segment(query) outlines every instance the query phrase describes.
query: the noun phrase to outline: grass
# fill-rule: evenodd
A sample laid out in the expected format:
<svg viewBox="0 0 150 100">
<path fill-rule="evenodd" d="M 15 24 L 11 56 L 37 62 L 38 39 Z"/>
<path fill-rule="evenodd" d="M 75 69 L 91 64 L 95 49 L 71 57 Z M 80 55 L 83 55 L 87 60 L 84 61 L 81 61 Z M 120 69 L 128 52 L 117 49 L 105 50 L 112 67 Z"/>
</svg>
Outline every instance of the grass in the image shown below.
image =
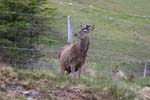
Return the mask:
<svg viewBox="0 0 150 100">
<path fill-rule="evenodd" d="M 85 84 L 88 88 L 92 83 L 93 88 L 102 87 L 100 88 L 109 87 L 111 88 L 114 96 L 115 94 L 118 100 L 123 100 L 126 98 L 118 98 L 123 96 L 127 90 L 130 94 L 130 88 L 133 86 L 135 90 L 138 89 L 138 86 L 141 87 L 148 83 L 149 79 L 144 79 L 138 78 L 135 83 L 125 82 L 117 83 L 113 83 L 111 79 L 112 70 L 114 69 L 116 65 L 120 65 L 125 74 L 129 76 L 130 74 L 134 73 L 138 76 L 142 75 L 143 67 L 142 62 L 150 62 L 150 45 L 149 47 L 150 41 L 150 11 L 149 0 L 94 0 L 90 1 L 84 0 L 51 0 L 56 4 L 58 8 L 58 13 L 55 18 L 56 20 L 52 25 L 52 29 L 57 31 L 60 35 L 62 39 L 58 44 L 52 45 L 51 49 L 55 48 L 57 50 L 62 46 L 66 44 L 67 40 L 67 15 L 73 16 L 72 17 L 73 32 L 77 32 L 80 28 L 79 25 L 84 23 L 95 24 L 95 29 L 91 35 L 91 43 L 87 61 L 91 65 L 87 65 L 95 69 L 96 71 L 96 79 L 92 77 L 92 78 L 85 76 L 82 77 L 83 84 Z M 130 98 L 125 99 L 132 100 L 135 96 L 135 91 Z M 77 41 L 75 38 L 75 44 Z M 141 72 L 140 75 L 138 72 Z M 131 84 L 131 87 L 127 87 L 130 86 Z"/>
<path fill-rule="evenodd" d="M 34 89 L 38 91 L 46 92 L 54 90 L 69 89 L 74 86 L 80 85 L 84 86 L 85 90 L 89 90 L 95 93 L 99 91 L 106 90 L 110 92 L 106 96 L 112 98 L 116 98 L 113 100 L 134 100 L 134 98 L 142 87 L 149 84 L 149 78 L 138 78 L 133 82 L 126 80 L 116 82 L 111 79 L 112 71 L 116 65 L 120 65 L 122 69 L 128 75 L 137 70 L 142 70 L 142 66 L 141 63 L 150 60 L 150 45 L 149 47 L 150 39 L 150 11 L 149 0 L 93 0 L 89 1 L 85 0 L 52 0 L 58 8 L 58 11 L 55 17 L 55 21 L 51 24 L 52 30 L 57 36 L 54 37 L 59 41 L 54 44 L 50 45 L 49 49 L 55 52 L 47 55 L 52 56 L 56 57 L 56 51 L 61 47 L 66 44 L 67 30 L 67 17 L 68 15 L 72 16 L 73 30 L 76 33 L 79 29 L 79 25 L 84 23 L 95 24 L 95 29 L 91 35 L 91 43 L 86 65 L 86 70 L 91 69 L 92 73 L 84 71 L 80 80 L 74 80 L 69 77 L 61 77 L 58 70 L 58 62 L 56 59 L 46 59 L 46 63 L 50 60 L 54 67 L 56 68 L 52 70 L 50 69 L 38 69 L 30 70 L 14 69 L 7 67 L 9 68 L 5 70 L 9 73 L 3 78 L 1 76 L 0 80 L 11 81 L 16 77 L 23 87 L 27 89 Z M 3 92 L 0 92 L 0 97 L 6 97 L 7 94 Z M 20 99 L 18 100 L 25 100 L 26 97 L 15 97 Z M 1 86 L 6 82 L 0 82 Z M 74 42 L 77 42 L 76 38 Z"/>
<path fill-rule="evenodd" d="M 65 90 L 69 90 L 73 88 L 71 87 L 77 87 L 84 90 L 85 91 L 92 94 L 94 93 L 96 96 L 96 93 L 100 92 L 107 91 L 107 94 L 104 95 L 108 98 L 110 98 L 105 100 L 109 100 L 111 98 L 116 98 L 111 100 L 124 100 L 128 99 L 129 100 L 134 100 L 131 98 L 134 98 L 138 93 L 138 92 L 144 84 L 149 83 L 149 79 L 144 79 L 142 83 L 141 84 L 141 79 L 137 80 L 133 83 L 126 80 L 118 81 L 117 82 L 110 79 L 109 79 L 100 73 L 99 74 L 98 72 L 96 77 L 89 76 L 89 74 L 86 74 L 82 75 L 81 79 L 79 80 L 68 77 L 70 76 L 62 77 L 58 72 L 58 71 L 43 69 L 32 69 L 28 70 L 22 69 L 17 69 L 9 67 L 4 67 L 3 70 L 4 74 L 1 74 L 0 84 L 0 88 L 3 89 L 7 88 L 9 85 L 18 83 L 22 85 L 21 86 L 27 90 L 32 90 L 39 91 L 43 93 L 46 93 L 51 94 L 44 97 L 45 98 L 44 100 L 49 98 L 49 100 L 54 100 L 51 98 L 54 98 L 54 93 L 57 91 Z M 0 92 L 0 97 L 3 99 L 7 100 L 7 98 L 11 98 L 15 100 L 25 100 L 27 97 L 24 95 L 12 93 L 7 93 L 3 91 Z M 3 86 L 4 84 L 1 82 L 5 82 L 6 80 L 5 86 Z M 5 80 L 1 80 L 1 79 L 5 77 Z"/>
<path fill-rule="evenodd" d="M 57 0 L 55 1 L 58 5 L 58 16 L 60 16 L 55 18 L 58 18 L 56 23 L 54 23 L 53 27 L 66 38 L 67 32 L 66 28 L 67 28 L 66 16 L 70 15 L 72 16 L 72 20 L 74 32 L 78 31 L 79 29 L 79 25 L 83 23 L 87 23 L 94 24 L 95 26 L 95 30 L 93 31 L 91 35 L 92 42 L 91 48 L 93 49 L 97 49 L 97 50 L 101 48 L 105 49 L 106 48 L 110 50 L 114 50 L 111 52 L 118 52 L 122 53 L 128 50 L 128 45 L 130 45 L 131 50 L 129 50 L 128 52 L 130 56 L 130 51 L 135 48 L 139 50 L 140 49 L 144 47 L 140 47 L 136 46 L 136 43 L 141 42 L 143 42 L 141 44 L 145 46 L 144 43 L 149 42 L 149 31 L 150 29 L 148 28 L 150 23 L 148 18 L 144 18 L 141 16 L 149 16 L 149 9 L 145 8 L 150 7 L 146 5 L 143 4 L 148 4 L 148 0 L 141 1 L 131 0 L 133 1 L 128 0 L 124 1 L 124 0 L 117 1 L 119 0 L 95 0 L 91 2 L 92 1 L 79 1 L 81 0 L 74 1 L 70 0 L 66 0 L 60 5 L 58 4 L 62 1 Z M 139 17 L 134 16 L 135 13 L 132 12 L 136 12 L 140 13 L 138 15 Z M 106 7 L 103 7 L 102 4 L 106 4 Z M 93 8 L 90 8 L 89 5 L 93 5 Z M 146 9 L 147 10 L 144 12 L 142 9 Z M 69 5 L 70 1 L 73 5 Z M 108 43 L 105 41 L 109 40 L 110 42 Z M 134 36 L 135 33 L 138 36 Z M 104 45 L 108 46 L 104 48 Z M 112 10 L 114 9 L 112 8 L 116 9 L 118 10 Z M 136 55 L 138 56 L 136 57 L 140 56 L 142 55 Z M 134 4 L 133 8 L 131 5 L 133 5 Z M 134 6 L 136 6 L 135 10 Z"/>
<path fill-rule="evenodd" d="M 117 65 L 121 66 L 121 69 L 126 72 L 124 73 L 128 76 L 134 72 L 138 75 L 137 71 L 142 71 L 143 67 L 142 62 L 150 62 L 150 45 L 149 47 L 150 39 L 150 11 L 149 0 L 94 0 L 90 1 L 84 0 L 52 0 L 58 8 L 58 11 L 55 17 L 55 21 L 51 26 L 53 31 L 57 33 L 58 36 L 56 38 L 59 42 L 52 44 L 50 49 L 57 50 L 67 43 L 67 16 L 70 15 L 72 20 L 73 32 L 78 32 L 80 24 L 88 23 L 95 25 L 95 30 L 91 34 L 91 43 L 86 66 L 88 70 L 91 68 L 96 72 L 95 77 L 89 76 L 89 74 L 83 73 L 84 74 L 81 78 L 81 80 L 74 83 L 69 82 L 71 79 L 69 77 L 65 78 L 58 78 L 60 77 L 54 78 L 59 80 L 54 83 L 51 84 L 58 84 L 64 88 L 69 88 L 71 83 L 71 85 L 83 84 L 87 88 L 91 89 L 96 90 L 107 88 L 111 91 L 112 95 L 116 97 L 119 100 L 133 100 L 139 89 L 145 85 L 149 84 L 149 79 L 145 79 L 137 78 L 135 82 L 122 81 L 117 83 L 111 80 L 112 71 L 115 67 Z M 57 61 L 53 62 L 55 66 L 58 66 Z M 75 43 L 78 41 L 75 39 Z M 142 76 L 141 72 L 139 76 Z M 127 96 L 126 98 L 125 93 Z"/>
<path fill-rule="evenodd" d="M 136 67 L 138 71 L 139 68 L 134 65 L 150 61 L 150 45 L 149 47 L 150 39 L 150 11 L 149 0 L 131 0 L 95 0 L 90 1 L 82 0 L 62 0 L 64 1 L 56 0 L 51 0 L 57 5 L 58 9 L 58 14 L 56 14 L 54 23 L 52 25 L 52 29 L 57 31 L 60 35 L 61 41 L 57 42 L 57 44 L 51 46 L 51 49 L 55 49 L 57 50 L 61 47 L 66 44 L 67 40 L 67 17 L 68 15 L 72 16 L 72 20 L 73 32 L 77 32 L 80 28 L 79 25 L 82 24 L 86 23 L 93 24 L 95 25 L 95 29 L 91 34 L 91 42 L 90 49 L 88 55 L 89 55 L 88 62 L 95 63 L 99 63 L 99 66 L 104 65 L 104 66 L 108 66 L 110 67 L 118 64 L 125 63 L 128 65 L 132 64 L 133 70 L 135 66 Z M 77 39 L 75 39 L 75 44 L 77 41 Z M 109 63 L 111 65 L 106 65 Z"/>
</svg>

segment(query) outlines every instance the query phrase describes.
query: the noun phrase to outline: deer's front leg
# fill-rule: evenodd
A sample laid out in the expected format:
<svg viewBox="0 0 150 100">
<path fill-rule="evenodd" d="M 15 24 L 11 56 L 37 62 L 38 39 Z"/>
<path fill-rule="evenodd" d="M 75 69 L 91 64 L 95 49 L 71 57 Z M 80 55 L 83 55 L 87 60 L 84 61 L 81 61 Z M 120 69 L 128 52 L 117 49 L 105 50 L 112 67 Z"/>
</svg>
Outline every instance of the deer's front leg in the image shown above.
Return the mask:
<svg viewBox="0 0 150 100">
<path fill-rule="evenodd" d="M 79 68 L 77 75 L 77 78 L 80 79 L 80 75 L 82 70 L 82 68 Z"/>
<path fill-rule="evenodd" d="M 72 64 L 70 65 L 71 69 L 71 76 L 74 77 L 75 77 L 75 68 L 74 64 Z"/>
<path fill-rule="evenodd" d="M 65 70 L 63 65 L 61 65 L 61 76 L 64 76 L 65 74 Z"/>
</svg>

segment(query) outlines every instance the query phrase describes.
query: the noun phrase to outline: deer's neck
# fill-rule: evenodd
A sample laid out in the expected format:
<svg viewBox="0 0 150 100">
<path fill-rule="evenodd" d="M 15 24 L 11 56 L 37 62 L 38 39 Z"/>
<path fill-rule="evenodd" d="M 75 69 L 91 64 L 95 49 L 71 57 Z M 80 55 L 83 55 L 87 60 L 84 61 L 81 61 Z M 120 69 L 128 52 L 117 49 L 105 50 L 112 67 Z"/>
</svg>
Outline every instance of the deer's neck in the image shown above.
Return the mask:
<svg viewBox="0 0 150 100">
<path fill-rule="evenodd" d="M 82 54 L 85 54 L 86 56 L 89 46 L 89 38 L 85 39 L 80 41 L 80 47 Z"/>
</svg>

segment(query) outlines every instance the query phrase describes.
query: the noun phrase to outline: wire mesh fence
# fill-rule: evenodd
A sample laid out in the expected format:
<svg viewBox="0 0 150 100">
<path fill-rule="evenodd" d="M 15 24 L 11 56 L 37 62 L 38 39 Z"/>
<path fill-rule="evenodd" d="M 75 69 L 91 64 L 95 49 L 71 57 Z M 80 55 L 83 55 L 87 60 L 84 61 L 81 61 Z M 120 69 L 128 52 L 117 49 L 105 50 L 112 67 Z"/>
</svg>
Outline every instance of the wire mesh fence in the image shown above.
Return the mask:
<svg viewBox="0 0 150 100">
<path fill-rule="evenodd" d="M 0 58 L 1 63 L 6 63 L 12 65 L 10 66 L 23 67 L 29 67 L 33 66 L 33 63 L 35 63 L 37 59 L 40 54 L 39 52 L 40 46 L 38 46 L 42 40 L 41 40 L 39 36 L 43 36 L 41 34 L 47 35 L 47 33 L 46 32 L 48 27 L 46 26 L 48 22 L 46 23 L 41 22 L 49 19 L 48 18 L 41 16 L 31 14 L 27 14 L 11 12 L 0 12 L 1 13 L 0 20 L 0 28 L 1 26 L 0 35 L 0 56 L 1 60 Z"/>
<path fill-rule="evenodd" d="M 24 68 L 28 67 L 29 68 L 55 68 L 59 66 L 57 56 L 59 48 L 66 44 L 67 42 L 67 18 L 65 17 L 56 17 L 54 22 L 51 24 L 48 23 L 48 18 L 47 18 L 43 16 L 39 16 L 30 14 L 16 13 L 11 12 L 12 15 L 15 16 L 15 21 L 11 23 L 8 23 L 8 21 L 13 18 L 9 18 L 9 14 L 6 12 L 0 12 L 1 13 L 0 20 L 0 56 L 0 62 L 9 64 L 12 66 L 20 67 Z M 113 35 L 108 37 L 107 32 L 108 31 L 103 31 L 101 32 L 105 34 L 92 34 L 91 37 L 90 49 L 89 50 L 87 60 L 88 63 L 92 63 L 93 64 L 89 66 L 96 66 L 97 72 L 95 73 L 99 73 L 100 70 L 103 71 L 103 74 L 113 74 L 111 73 L 115 65 L 118 65 L 129 75 L 135 72 L 137 76 L 143 76 L 143 71 L 144 67 L 143 63 L 148 62 L 150 62 L 150 56 L 149 52 L 150 48 L 149 47 L 150 43 L 141 40 L 135 41 L 127 41 L 126 43 L 119 39 L 119 37 L 117 41 L 113 40 Z M 81 22 L 77 22 L 75 18 L 72 18 L 73 33 L 74 32 L 75 32 L 79 29 L 79 25 L 83 23 Z M 54 43 L 50 40 L 49 42 L 49 38 L 53 38 L 54 39 Z M 25 23 L 20 24 L 22 20 L 23 20 L 27 21 Z M 60 30 L 58 31 L 54 31 L 56 27 Z M 42 23 L 43 19 L 46 20 L 46 23 Z M 5 26 L 9 26 L 9 28 L 5 30 Z M 112 48 L 115 44 L 116 48 L 114 49 Z M 75 44 L 78 40 L 74 39 Z M 8 38 L 5 41 L 4 38 Z M 43 35 L 38 35 L 40 34 L 45 34 Z M 97 32 L 97 28 L 95 31 Z M 150 66 L 149 63 L 148 66 Z M 45 44 L 42 43 L 44 42 Z"/>
</svg>

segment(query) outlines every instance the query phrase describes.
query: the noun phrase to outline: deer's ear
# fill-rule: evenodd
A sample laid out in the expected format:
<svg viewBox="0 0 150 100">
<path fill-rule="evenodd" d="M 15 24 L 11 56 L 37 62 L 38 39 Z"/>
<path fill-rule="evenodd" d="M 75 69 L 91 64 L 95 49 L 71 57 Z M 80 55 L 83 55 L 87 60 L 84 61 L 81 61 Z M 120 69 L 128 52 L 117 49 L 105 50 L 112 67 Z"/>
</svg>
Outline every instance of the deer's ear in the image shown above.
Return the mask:
<svg viewBox="0 0 150 100">
<path fill-rule="evenodd" d="M 95 27 L 93 24 L 91 27 L 90 25 L 90 30 L 93 31 Z"/>
<path fill-rule="evenodd" d="M 81 27 L 82 30 L 85 26 L 84 24 L 83 24 L 79 26 Z"/>
</svg>

